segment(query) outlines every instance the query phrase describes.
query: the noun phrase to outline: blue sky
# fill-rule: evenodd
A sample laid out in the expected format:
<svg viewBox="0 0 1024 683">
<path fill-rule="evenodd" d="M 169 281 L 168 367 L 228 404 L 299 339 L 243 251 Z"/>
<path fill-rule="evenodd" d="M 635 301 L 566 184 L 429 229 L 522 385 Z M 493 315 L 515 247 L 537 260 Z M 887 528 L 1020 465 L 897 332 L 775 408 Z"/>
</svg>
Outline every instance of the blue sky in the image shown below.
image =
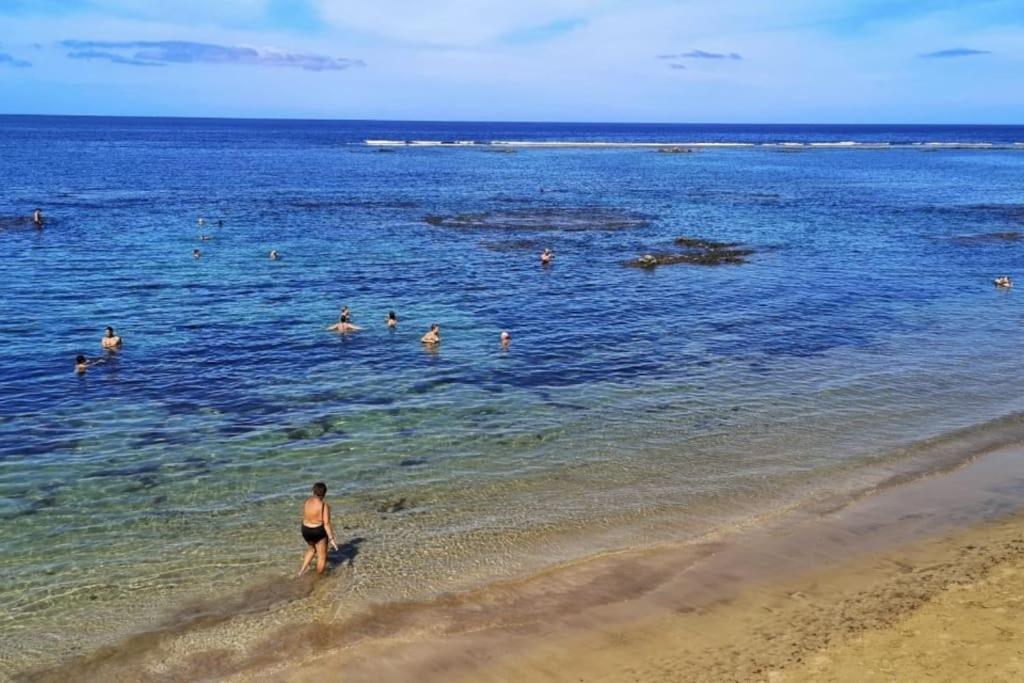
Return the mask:
<svg viewBox="0 0 1024 683">
<path fill-rule="evenodd" d="M 1024 0 L 551 0 L 164 0 L 0 0 L 0 113 L 497 120 L 704 122 L 901 122 L 1024 123 Z"/>
</svg>

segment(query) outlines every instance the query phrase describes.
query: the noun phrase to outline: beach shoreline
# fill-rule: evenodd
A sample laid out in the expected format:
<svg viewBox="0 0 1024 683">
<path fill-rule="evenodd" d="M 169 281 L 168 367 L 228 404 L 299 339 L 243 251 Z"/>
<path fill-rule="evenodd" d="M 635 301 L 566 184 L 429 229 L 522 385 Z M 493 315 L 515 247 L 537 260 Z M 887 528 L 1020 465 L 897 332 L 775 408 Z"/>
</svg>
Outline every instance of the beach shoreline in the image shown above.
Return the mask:
<svg viewBox="0 0 1024 683">
<path fill-rule="evenodd" d="M 275 681 L 311 681 L 344 667 L 347 680 L 505 681 L 818 680 L 887 680 L 929 675 L 941 680 L 1011 680 L 1023 670 L 1018 651 L 1020 628 L 1013 625 L 1024 612 L 1024 515 L 1009 501 L 1021 490 L 1024 447 L 998 450 L 957 470 L 927 478 L 865 498 L 821 519 L 807 519 L 748 536 L 744 542 L 713 543 L 687 549 L 668 547 L 596 558 L 531 579 L 518 588 L 533 596 L 532 609 L 508 597 L 508 587 L 443 606 L 413 630 L 383 638 L 367 638 L 304 665 L 277 671 Z M 507 612 L 493 624 L 478 615 L 498 601 Z M 944 653 L 941 663 L 928 661 L 939 649 Z M 987 655 L 966 656 L 967 649 L 978 648 Z M 934 515 L 948 505 L 945 520 Z M 457 626 L 460 610 L 468 621 Z"/>
<path fill-rule="evenodd" d="M 381 604 L 353 618 L 284 625 L 273 618 L 273 601 L 258 607 L 265 597 L 258 588 L 236 598 L 240 605 L 249 600 L 268 615 L 257 648 L 210 642 L 198 651 L 188 633 L 215 624 L 217 616 L 200 614 L 176 628 L 142 634 L 62 666 L 27 676 L 31 680 L 89 680 L 109 676 L 138 681 L 157 673 L 169 680 L 315 680 L 344 668 L 347 680 L 591 680 L 774 680 L 816 662 L 815 676 L 834 658 L 820 654 L 829 647 L 855 647 L 853 639 L 865 633 L 879 638 L 965 577 L 980 580 L 996 568 L 1024 562 L 1024 545 L 1016 544 L 1024 524 L 1016 494 L 1024 490 L 1024 447 L 987 445 L 918 476 L 893 474 L 889 485 L 842 500 L 818 500 L 751 527 L 694 542 L 672 542 L 596 555 L 531 574 L 420 602 Z M 316 588 L 296 581 L 292 600 L 308 598 Z M 964 547 L 981 550 L 965 556 Z"/>
</svg>

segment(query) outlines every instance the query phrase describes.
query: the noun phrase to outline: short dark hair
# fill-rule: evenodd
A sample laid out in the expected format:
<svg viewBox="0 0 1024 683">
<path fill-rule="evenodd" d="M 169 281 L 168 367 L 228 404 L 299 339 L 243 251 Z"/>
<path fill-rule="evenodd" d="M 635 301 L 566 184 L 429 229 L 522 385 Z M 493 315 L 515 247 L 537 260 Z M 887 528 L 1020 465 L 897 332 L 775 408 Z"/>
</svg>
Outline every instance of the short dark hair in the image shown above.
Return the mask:
<svg viewBox="0 0 1024 683">
<path fill-rule="evenodd" d="M 393 311 L 389 311 L 388 317 L 391 319 L 396 319 L 397 317 L 395 311 L 391 310 Z"/>
<path fill-rule="evenodd" d="M 79 354 L 76 358 L 76 364 L 78 364 L 85 363 L 87 359 L 84 355 Z"/>
<path fill-rule="evenodd" d="M 110 333 L 112 334 L 114 331 L 114 329 L 110 326 L 106 326 L 105 330 Z"/>
<path fill-rule="evenodd" d="M 318 482 L 313 485 L 312 491 L 314 496 L 320 497 L 324 497 L 327 491 L 327 487 L 325 483 L 321 482 Z"/>
</svg>

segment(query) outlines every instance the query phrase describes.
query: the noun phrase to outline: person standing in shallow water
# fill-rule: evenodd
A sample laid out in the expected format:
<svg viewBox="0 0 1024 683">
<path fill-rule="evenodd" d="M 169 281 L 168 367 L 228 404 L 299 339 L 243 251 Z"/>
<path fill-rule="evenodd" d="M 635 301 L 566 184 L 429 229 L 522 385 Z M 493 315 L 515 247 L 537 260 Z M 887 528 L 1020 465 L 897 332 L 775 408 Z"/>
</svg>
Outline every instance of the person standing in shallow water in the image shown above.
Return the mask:
<svg viewBox="0 0 1024 683">
<path fill-rule="evenodd" d="M 100 342 L 103 349 L 112 350 L 120 349 L 122 345 L 122 338 L 116 335 L 112 327 L 108 326 L 105 329 L 105 335 Z"/>
<path fill-rule="evenodd" d="M 421 337 L 421 343 L 430 346 L 434 346 L 440 343 L 441 339 L 440 334 L 440 327 L 438 323 L 433 323 L 429 331 Z"/>
<path fill-rule="evenodd" d="M 338 550 L 334 531 L 330 521 L 330 506 L 324 500 L 327 489 L 326 484 L 322 482 L 316 482 L 312 489 L 312 495 L 306 499 L 303 505 L 301 532 L 303 538 L 306 542 L 307 546 L 298 575 L 302 576 L 308 569 L 315 555 L 317 559 L 316 570 L 318 574 L 322 574 L 326 568 L 328 542 L 333 550 Z"/>
</svg>

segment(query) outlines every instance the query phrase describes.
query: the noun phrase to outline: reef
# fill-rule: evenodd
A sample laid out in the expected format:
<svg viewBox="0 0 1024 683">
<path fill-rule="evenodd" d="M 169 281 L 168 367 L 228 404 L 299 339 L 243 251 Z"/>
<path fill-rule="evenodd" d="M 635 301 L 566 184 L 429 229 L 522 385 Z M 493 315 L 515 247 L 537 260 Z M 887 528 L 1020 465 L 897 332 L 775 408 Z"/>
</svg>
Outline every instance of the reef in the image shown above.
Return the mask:
<svg viewBox="0 0 1024 683">
<path fill-rule="evenodd" d="M 619 209 L 603 207 L 541 207 L 528 209 L 517 209 L 448 215 L 428 214 L 423 220 L 431 226 L 467 230 L 524 230 L 547 231 L 615 231 L 643 227 L 649 224 L 648 217 Z"/>
<path fill-rule="evenodd" d="M 997 232 L 969 235 L 959 235 L 950 238 L 950 241 L 965 245 L 998 242 L 1016 242 L 1021 240 L 1024 236 L 1021 232 L 1015 231 L 1003 231 Z"/>
<path fill-rule="evenodd" d="M 706 266 L 725 265 L 740 265 L 748 262 L 746 258 L 755 252 L 751 249 L 742 247 L 739 243 L 720 242 L 690 237 L 679 237 L 674 240 L 675 244 L 684 250 L 680 252 L 656 253 L 648 253 L 625 262 L 625 266 L 650 269 L 665 265 L 685 264 Z"/>
</svg>

